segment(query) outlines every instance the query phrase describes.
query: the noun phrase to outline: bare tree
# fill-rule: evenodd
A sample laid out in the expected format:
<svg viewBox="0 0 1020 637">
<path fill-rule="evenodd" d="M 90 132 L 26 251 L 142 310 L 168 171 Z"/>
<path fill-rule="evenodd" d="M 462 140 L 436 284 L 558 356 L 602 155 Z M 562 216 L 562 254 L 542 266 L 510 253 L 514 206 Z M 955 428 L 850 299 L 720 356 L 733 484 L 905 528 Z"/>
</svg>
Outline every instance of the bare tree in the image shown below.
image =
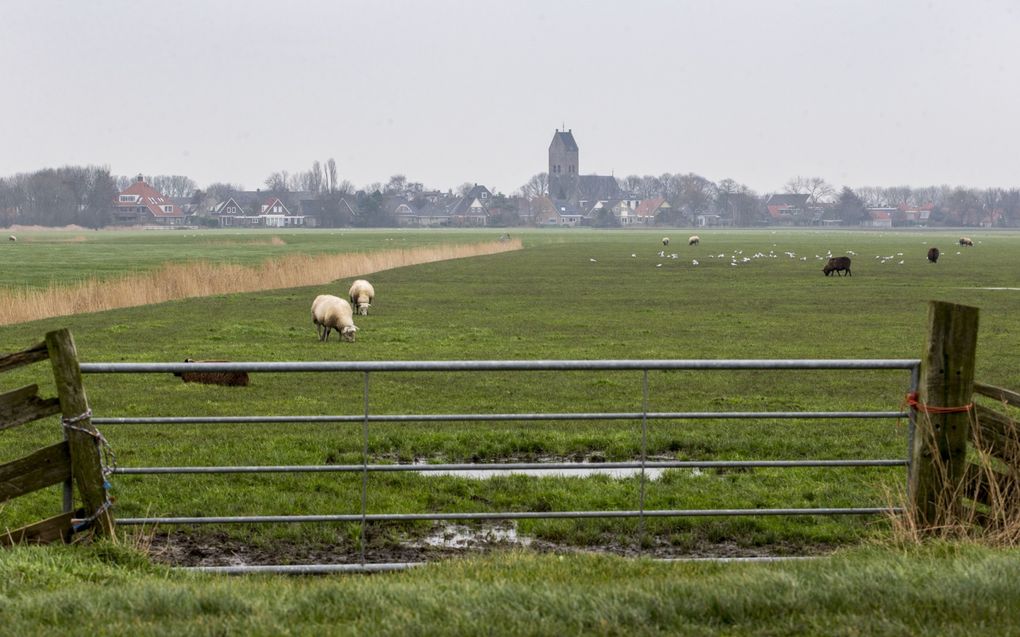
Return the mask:
<svg viewBox="0 0 1020 637">
<path fill-rule="evenodd" d="M 166 197 L 187 197 L 192 195 L 197 187 L 196 182 L 186 176 L 180 175 L 155 175 L 148 183 Z"/>
<path fill-rule="evenodd" d="M 543 196 L 547 194 L 549 185 L 548 178 L 548 174 L 543 171 L 532 176 L 525 184 L 521 186 L 520 191 L 521 195 L 527 199 L 531 199 Z"/>
<path fill-rule="evenodd" d="M 313 164 L 310 170 L 299 174 L 295 176 L 299 180 L 296 190 L 309 192 L 317 194 L 323 191 L 323 172 L 320 164 L 316 159 Z"/>
<path fill-rule="evenodd" d="M 269 191 L 277 193 L 285 193 L 290 191 L 290 174 L 286 171 L 273 172 L 269 177 L 267 177 L 264 183 Z"/>
<path fill-rule="evenodd" d="M 830 202 L 836 190 L 822 178 L 818 177 L 804 177 L 798 176 L 788 181 L 784 186 L 786 193 L 797 194 L 809 194 L 808 202 L 814 204 Z"/>
<path fill-rule="evenodd" d="M 407 182 L 406 176 L 401 174 L 393 174 L 383 188 L 384 194 L 399 194 L 404 192 Z"/>
<path fill-rule="evenodd" d="M 336 163 L 334 159 L 330 157 L 327 161 L 324 168 L 326 190 L 330 193 L 336 192 L 338 184 Z"/>
<path fill-rule="evenodd" d="M 642 178 L 637 175 L 630 175 L 623 179 L 621 185 L 624 190 L 630 193 L 638 193 L 642 184 Z"/>
</svg>

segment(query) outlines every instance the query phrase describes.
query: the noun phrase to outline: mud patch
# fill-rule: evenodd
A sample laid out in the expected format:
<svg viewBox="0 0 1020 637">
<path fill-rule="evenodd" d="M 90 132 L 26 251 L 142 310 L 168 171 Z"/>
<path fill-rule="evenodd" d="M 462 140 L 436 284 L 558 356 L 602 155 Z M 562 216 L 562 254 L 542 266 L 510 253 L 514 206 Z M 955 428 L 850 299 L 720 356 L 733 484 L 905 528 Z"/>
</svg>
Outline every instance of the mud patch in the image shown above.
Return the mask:
<svg viewBox="0 0 1020 637">
<path fill-rule="evenodd" d="M 827 555 L 839 547 L 833 545 L 780 543 L 754 547 L 742 546 L 734 542 L 703 542 L 693 547 L 676 547 L 658 538 L 651 538 L 651 546 L 639 547 L 636 542 L 612 541 L 580 547 L 552 542 L 520 535 L 512 522 L 474 527 L 456 524 L 439 524 L 423 537 L 385 546 L 371 546 L 366 549 L 365 560 L 369 563 L 425 562 L 519 548 L 549 554 L 601 553 L 629 557 L 648 557 L 657 559 L 802 557 Z M 147 551 L 153 561 L 172 566 L 225 566 L 319 564 L 358 564 L 361 559 L 360 553 L 351 546 L 281 540 L 255 545 L 222 533 L 193 534 L 184 530 L 151 536 L 147 542 Z"/>
</svg>

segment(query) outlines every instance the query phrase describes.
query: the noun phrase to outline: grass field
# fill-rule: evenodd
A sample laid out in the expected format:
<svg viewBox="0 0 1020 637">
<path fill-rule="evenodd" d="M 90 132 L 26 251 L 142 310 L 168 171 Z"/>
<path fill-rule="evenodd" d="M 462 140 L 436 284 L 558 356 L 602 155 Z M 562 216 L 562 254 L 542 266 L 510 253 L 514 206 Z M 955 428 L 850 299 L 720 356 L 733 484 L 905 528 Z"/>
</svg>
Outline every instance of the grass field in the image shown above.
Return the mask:
<svg viewBox="0 0 1020 637">
<path fill-rule="evenodd" d="M 327 285 L 192 299 L 0 327 L 0 352 L 23 350 L 54 328 L 70 327 L 83 362 L 177 362 L 186 357 L 243 361 L 756 358 L 919 358 L 927 300 L 939 299 L 981 308 L 977 376 L 984 382 L 1020 389 L 1018 309 L 1020 288 L 1020 233 L 970 232 L 977 246 L 959 249 L 951 232 L 701 231 L 702 245 L 689 248 L 678 234 L 662 258 L 661 231 L 515 231 L 525 250 L 390 270 L 371 275 L 378 294 L 371 316 L 357 318 L 357 343 L 317 342 L 309 317 L 310 300 L 323 291 L 345 296 L 350 278 Z M 97 235 L 61 243 L 50 234 L 17 242 L 18 257 L 0 250 L 7 286 L 34 286 L 73 281 L 86 274 L 154 268 L 167 259 L 201 258 L 255 264 L 282 251 L 381 250 L 397 244 L 492 240 L 494 231 L 441 233 L 393 231 L 343 233 L 342 245 L 331 245 L 333 233 Z M 684 556 L 727 546 L 735 552 L 801 553 L 887 538 L 889 526 L 879 518 L 798 517 L 649 520 L 641 544 L 635 520 L 520 521 L 516 531 L 545 545 Z M 371 375 L 372 413 L 639 411 L 642 375 L 633 372 Z M 640 422 L 372 424 L 369 440 L 370 461 L 488 462 L 569 459 L 633 460 L 641 451 Z M 170 375 L 86 375 L 86 388 L 95 416 L 360 414 L 363 380 L 360 375 L 254 374 L 247 389 L 182 384 Z M 105 425 L 120 466 L 361 463 L 361 425 Z M 908 385 L 906 372 L 847 373 L 789 372 L 651 372 L 650 411 L 898 409 Z M 646 448 L 652 457 L 685 459 L 888 458 L 905 456 L 905 424 L 892 421 L 705 421 L 651 422 Z M 287 476 L 114 476 L 118 516 L 352 513 L 360 511 L 360 476 L 306 474 Z M 647 486 L 647 508 L 883 506 L 894 501 L 903 484 L 903 469 L 758 469 L 746 471 L 670 471 Z M 505 477 L 486 480 L 381 473 L 369 479 L 370 512 L 633 509 L 639 493 L 638 479 Z M 273 552 L 273 547 L 290 546 L 291 556 L 315 554 L 346 562 L 361 547 L 357 525 L 324 524 L 144 530 L 136 544 L 172 531 L 199 543 L 239 542 Z M 371 525 L 365 548 L 370 561 L 402 556 L 400 547 L 433 531 L 430 523 Z M 2 462 L 59 439 L 59 424 L 52 419 L 3 433 Z M 13 527 L 57 512 L 60 494 L 54 488 L 4 505 L 0 526 Z M 0 391 L 38 381 L 50 393 L 45 364 L 0 376 Z M 826 253 L 854 253 L 853 277 L 824 277 L 821 270 Z M 630 592 L 640 612 L 657 613 L 654 577 Z M 616 615 L 584 632 L 618 632 L 632 620 Z M 15 558 L 40 567 L 63 555 L 29 551 Z M 421 591 L 432 580 L 411 573 L 395 579 L 409 591 Z M 211 595 L 214 617 L 246 604 Z M 708 596 L 708 617 L 729 605 L 752 602 Z M 553 563 L 524 561 L 527 577 L 542 578 Z M 46 598 L 21 598 L 29 625 Z M 636 567 L 610 561 L 595 567 L 618 575 Z M 250 626 L 238 619 L 189 628 L 214 633 L 220 625 Z M 54 250 L 74 250 L 76 267 L 54 257 Z M 925 262 L 931 244 L 944 251 L 938 265 Z M 142 569 L 141 580 L 156 583 L 165 576 Z M 136 576 L 102 575 L 121 586 Z M 881 559 L 870 555 L 859 562 L 866 570 Z M 873 631 L 895 633 L 900 619 Z M 485 606 L 478 616 L 493 617 L 497 608 Z M 76 593 L 61 597 L 74 606 Z"/>
<path fill-rule="evenodd" d="M 927 635 L 964 636 L 1013 634 L 1020 620 L 1020 581 L 1015 577 L 1018 551 L 942 545 L 910 549 L 860 548 L 817 560 L 756 564 L 710 563 L 666 563 L 591 555 L 559 556 L 507 553 L 465 560 L 452 560 L 406 572 L 374 576 L 232 578 L 176 572 L 148 564 L 135 553 L 104 545 L 43 550 L 27 548 L 0 552 L 0 606 L 4 632 L 14 635 L 88 634 L 111 635 L 565 635 Z"/>
</svg>

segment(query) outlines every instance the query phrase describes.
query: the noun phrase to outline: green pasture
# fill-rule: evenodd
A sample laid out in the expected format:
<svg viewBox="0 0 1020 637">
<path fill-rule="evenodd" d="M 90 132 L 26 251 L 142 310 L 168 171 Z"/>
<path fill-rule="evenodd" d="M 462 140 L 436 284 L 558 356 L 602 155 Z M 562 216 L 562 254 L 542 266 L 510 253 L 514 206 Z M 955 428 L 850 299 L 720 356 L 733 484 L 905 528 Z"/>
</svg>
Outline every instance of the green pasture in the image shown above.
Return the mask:
<svg viewBox="0 0 1020 637">
<path fill-rule="evenodd" d="M 346 294 L 350 279 L 329 285 L 195 299 L 0 327 L 0 351 L 14 351 L 36 343 L 49 329 L 71 328 L 82 362 L 176 362 L 186 358 L 242 361 L 761 358 L 919 358 L 927 300 L 938 299 L 980 307 L 978 379 L 1019 389 L 1020 291 L 987 289 L 1020 287 L 1020 233 L 970 232 L 975 248 L 957 248 L 957 233 L 776 230 L 730 231 L 708 229 L 699 246 L 686 246 L 687 231 L 511 231 L 526 244 L 521 251 L 391 270 L 370 275 L 378 294 L 370 316 L 357 318 L 357 343 L 317 342 L 308 311 L 315 294 Z M 161 260 L 201 258 L 256 262 L 279 253 L 377 249 L 434 242 L 487 240 L 500 233 L 491 229 L 468 232 L 415 231 L 243 233 L 238 243 L 219 244 L 229 233 L 106 234 L 69 244 L 18 241 L 17 273 L 2 265 L 6 285 L 36 285 L 73 279 L 95 268 L 109 273 L 156 266 Z M 639 411 L 643 405 L 641 372 L 371 374 L 370 409 L 373 413 L 443 413 Z M 559 459 L 632 460 L 642 452 L 641 422 L 373 423 L 368 441 L 371 462 L 490 462 Z M 254 374 L 247 389 L 184 384 L 170 375 L 86 375 L 86 388 L 95 416 L 357 414 L 362 412 L 364 378 L 357 374 Z M 313 425 L 108 425 L 103 428 L 121 466 L 361 463 L 361 423 Z M 907 390 L 908 372 L 785 372 L 650 372 L 648 409 L 655 411 L 896 410 Z M 704 421 L 650 421 L 646 453 L 656 458 L 709 459 L 905 458 L 906 421 Z M 114 476 L 118 516 L 359 513 L 362 480 L 357 473 L 172 477 Z M 673 471 L 647 485 L 645 506 L 654 509 L 884 506 L 897 502 L 905 480 L 900 469 Z M 574 546 L 674 547 L 680 551 L 718 542 L 786 548 L 852 543 L 887 533 L 881 518 L 713 518 L 648 520 L 640 536 L 637 520 L 521 521 L 519 533 Z M 638 479 L 511 477 L 486 480 L 390 473 L 370 475 L 368 511 L 375 512 L 637 509 Z M 257 544 L 282 540 L 356 550 L 360 539 L 355 525 L 322 525 L 183 529 L 196 535 L 224 531 Z M 59 424 L 53 419 L 4 433 L 3 460 L 59 439 Z M 60 497 L 55 489 L 5 505 L 0 525 L 10 527 L 57 512 Z M 371 553 L 430 530 L 430 523 L 371 526 L 366 549 Z M 44 364 L 0 376 L 3 391 L 49 377 Z M 853 253 L 853 277 L 823 277 L 824 256 Z M 74 250 L 79 268 L 54 263 L 51 248 Z M 929 264 L 924 255 L 932 244 L 943 249 L 939 264 Z M 277 234 L 286 245 L 243 244 Z"/>
<path fill-rule="evenodd" d="M 4 242 L 0 251 L 0 288 L 35 288 L 76 282 L 88 277 L 105 279 L 154 269 L 166 262 L 203 261 L 249 265 L 293 254 L 324 254 L 413 248 L 430 245 L 495 240 L 503 232 L 499 229 L 477 232 L 451 230 L 440 232 L 402 232 L 392 229 L 278 230 L 202 230 L 182 229 L 157 231 L 36 230 L 17 233 L 17 242 Z"/>
<path fill-rule="evenodd" d="M 1020 580 L 1016 578 L 1017 551 L 939 545 L 905 550 L 862 547 L 817 560 L 744 564 L 700 562 L 666 563 L 592 555 L 559 556 L 511 553 L 438 563 L 404 572 L 376 576 L 288 577 L 228 577 L 176 572 L 146 563 L 137 553 L 105 545 L 0 551 L 0 603 L 4 632 L 13 635 L 91 634 L 102 635 L 569 635 L 889 635 L 997 636 L 1014 634 L 1020 619 Z"/>
</svg>

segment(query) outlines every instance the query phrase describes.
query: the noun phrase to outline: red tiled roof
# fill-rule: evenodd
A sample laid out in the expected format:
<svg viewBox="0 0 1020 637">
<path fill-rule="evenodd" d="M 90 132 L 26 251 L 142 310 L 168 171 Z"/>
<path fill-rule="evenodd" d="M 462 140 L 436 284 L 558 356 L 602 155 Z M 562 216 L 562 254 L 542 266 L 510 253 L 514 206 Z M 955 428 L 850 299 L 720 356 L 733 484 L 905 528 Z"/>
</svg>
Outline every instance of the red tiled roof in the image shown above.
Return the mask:
<svg viewBox="0 0 1020 637">
<path fill-rule="evenodd" d="M 139 198 L 133 202 L 126 202 L 120 201 L 119 196 L 115 204 L 117 208 L 136 208 L 142 206 L 146 207 L 153 216 L 158 218 L 179 217 L 185 216 L 181 210 L 170 199 L 165 197 L 158 191 L 142 180 L 137 180 L 127 188 L 120 192 L 120 195 L 134 195 Z M 163 209 L 170 205 L 170 213 Z"/>
<path fill-rule="evenodd" d="M 665 198 L 661 197 L 654 198 L 641 200 L 638 205 L 635 211 L 635 216 L 654 216 L 655 212 L 666 202 Z"/>
</svg>

